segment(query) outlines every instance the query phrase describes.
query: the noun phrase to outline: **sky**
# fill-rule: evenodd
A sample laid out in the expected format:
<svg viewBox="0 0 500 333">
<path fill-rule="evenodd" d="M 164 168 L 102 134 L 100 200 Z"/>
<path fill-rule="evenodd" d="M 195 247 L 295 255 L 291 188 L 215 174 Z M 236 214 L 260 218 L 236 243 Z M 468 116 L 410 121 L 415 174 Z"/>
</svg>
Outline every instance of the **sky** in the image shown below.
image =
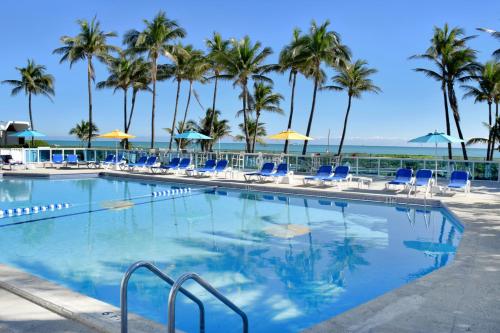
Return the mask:
<svg viewBox="0 0 500 333">
<path fill-rule="evenodd" d="M 251 2 L 223 0 L 202 1 L 184 0 L 142 1 L 124 0 L 52 1 L 1 0 L 0 27 L 3 32 L 0 80 L 17 79 L 16 67 L 24 66 L 30 58 L 47 67 L 47 71 L 55 76 L 56 95 L 52 102 L 44 97 L 34 97 L 33 104 L 35 128 L 55 138 L 69 137 L 67 132 L 76 123 L 88 117 L 86 78 L 86 65 L 83 61 L 70 68 L 67 63 L 59 64 L 59 56 L 51 54 L 53 50 L 61 45 L 59 40 L 62 35 L 74 35 L 78 33 L 77 19 L 90 19 L 96 15 L 104 31 L 116 31 L 120 37 L 111 39 L 110 43 L 121 46 L 122 36 L 129 29 L 143 29 L 143 19 L 151 19 L 161 10 L 187 30 L 187 36 L 183 42 L 205 49 L 205 41 L 216 30 L 225 38 L 241 38 L 247 34 L 252 39 L 272 48 L 274 52 L 269 58 L 269 63 L 277 62 L 280 49 L 290 41 L 295 27 L 307 32 L 312 20 L 319 22 L 330 20 L 330 28 L 340 34 L 343 42 L 349 46 L 355 59 L 364 59 L 379 72 L 372 79 L 384 91 L 379 94 L 368 94 L 353 102 L 347 135 L 346 143 L 376 145 L 404 144 L 408 139 L 435 130 L 445 131 L 443 104 L 439 84 L 411 70 L 416 67 L 429 65 L 424 62 L 408 59 L 411 55 L 425 52 L 434 26 L 442 26 L 446 23 L 464 28 L 467 34 L 478 34 L 469 45 L 479 51 L 478 57 L 481 62 L 490 59 L 492 51 L 498 48 L 498 42 L 488 35 L 477 31 L 478 26 L 500 30 L 500 2 L 487 0 L 471 1 L 464 0 L 376 1 L 341 1 L 325 0 L 305 1 L 283 0 L 255 0 Z M 315 117 L 310 135 L 323 140 L 330 129 L 333 142 L 340 136 L 347 102 L 346 93 L 326 91 L 318 94 Z M 109 90 L 100 90 L 93 93 L 94 119 L 102 133 L 122 127 L 123 94 Z M 464 93 L 458 89 L 463 131 L 466 138 L 485 136 L 487 131 L 481 123 L 487 120 L 487 106 L 460 99 Z M 171 126 L 175 100 L 175 84 L 170 81 L 158 83 L 156 127 L 159 139 L 165 139 L 163 128 Z M 293 129 L 305 133 L 312 99 L 312 83 L 299 75 L 296 90 L 295 111 Z M 0 120 L 28 120 L 27 99 L 24 95 L 10 97 L 10 87 L 0 84 Z M 270 134 L 286 129 L 289 106 L 290 88 L 287 75 L 272 74 L 275 90 L 283 95 L 284 116 L 264 114 L 262 118 Z M 230 119 L 232 134 L 238 134 L 236 111 L 240 109 L 239 90 L 234 88 L 230 81 L 220 84 L 217 105 L 224 118 Z M 140 137 L 149 137 L 151 105 L 151 94 L 139 94 L 131 132 Z M 204 107 L 210 107 L 213 90 L 213 84 L 196 84 L 195 88 Z M 196 102 L 191 104 L 188 118 L 198 120 L 204 112 Z M 96 80 L 101 81 L 108 77 L 105 66 L 98 64 L 96 68 Z M 186 82 L 182 87 L 179 110 L 184 111 L 188 86 Z M 335 73 L 328 68 L 328 78 Z M 161 58 L 160 63 L 168 62 L 167 58 Z"/>
</svg>

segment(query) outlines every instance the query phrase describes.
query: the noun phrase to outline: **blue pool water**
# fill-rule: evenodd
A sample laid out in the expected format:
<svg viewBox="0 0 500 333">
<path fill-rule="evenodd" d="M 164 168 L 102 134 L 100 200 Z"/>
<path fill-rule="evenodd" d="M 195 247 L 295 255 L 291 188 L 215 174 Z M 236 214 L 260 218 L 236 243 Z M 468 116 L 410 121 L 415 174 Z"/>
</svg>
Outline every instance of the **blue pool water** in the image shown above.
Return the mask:
<svg viewBox="0 0 500 333">
<path fill-rule="evenodd" d="M 150 197 L 151 192 L 170 189 L 174 185 L 165 183 L 145 183 L 107 178 L 42 180 L 24 179 L 5 179 L 0 182 L 0 209 L 27 207 L 57 202 L 72 203 L 69 209 L 0 219 L 0 261 L 114 305 L 119 305 L 119 283 L 126 269 L 136 260 L 150 260 L 174 278 L 188 271 L 197 272 L 249 314 L 250 332 L 297 332 L 363 303 L 452 262 L 462 234 L 462 227 L 444 211 L 410 206 L 392 206 L 354 201 L 336 201 L 323 198 L 291 196 L 221 189 L 194 189 L 190 195 L 173 199 L 166 197 Z M 169 289 L 147 272 L 142 270 L 130 280 L 130 310 L 161 323 L 166 321 L 166 302 Z M 240 319 L 196 286 L 187 284 L 188 288 L 205 302 L 207 310 L 207 332 L 241 332 Z M 188 332 L 197 332 L 197 308 L 179 295 L 177 309 L 177 327 Z"/>
</svg>

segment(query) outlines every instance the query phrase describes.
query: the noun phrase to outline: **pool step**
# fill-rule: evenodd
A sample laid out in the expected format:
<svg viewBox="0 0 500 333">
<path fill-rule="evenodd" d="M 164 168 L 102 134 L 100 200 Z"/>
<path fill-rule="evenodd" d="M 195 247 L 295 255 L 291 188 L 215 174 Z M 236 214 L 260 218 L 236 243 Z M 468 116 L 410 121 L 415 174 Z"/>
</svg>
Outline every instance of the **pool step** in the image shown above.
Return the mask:
<svg viewBox="0 0 500 333">
<path fill-rule="evenodd" d="M 205 313 L 204 306 L 201 300 L 182 287 L 185 282 L 191 280 L 195 282 L 232 310 L 241 317 L 243 325 L 242 328 L 243 333 L 248 333 L 248 318 L 244 312 L 215 288 L 197 274 L 193 272 L 182 274 L 175 282 L 171 277 L 164 273 L 157 267 L 151 263 L 146 261 L 138 261 L 130 266 L 123 278 L 121 282 L 120 297 L 121 319 L 121 333 L 128 333 L 128 283 L 133 273 L 140 268 L 146 268 L 158 277 L 171 286 L 168 301 L 168 333 L 175 333 L 175 303 L 177 295 L 180 292 L 197 304 L 199 309 L 200 333 L 205 333 Z"/>
</svg>

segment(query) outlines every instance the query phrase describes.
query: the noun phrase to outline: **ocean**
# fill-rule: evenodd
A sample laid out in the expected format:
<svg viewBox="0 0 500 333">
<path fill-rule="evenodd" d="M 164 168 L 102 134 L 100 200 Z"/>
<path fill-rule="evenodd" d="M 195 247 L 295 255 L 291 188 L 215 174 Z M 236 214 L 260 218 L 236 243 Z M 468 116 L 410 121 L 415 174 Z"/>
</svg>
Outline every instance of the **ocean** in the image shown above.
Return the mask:
<svg viewBox="0 0 500 333">
<path fill-rule="evenodd" d="M 416 155 L 435 156 L 435 147 L 413 145 L 403 146 L 380 146 L 358 145 L 344 145 L 343 154 L 360 154 L 372 156 L 399 155 Z M 223 142 L 214 146 L 214 150 L 227 151 L 244 151 L 244 143 L 227 142 Z M 334 145 L 326 146 L 328 145 L 310 144 L 308 147 L 308 153 L 316 153 L 337 152 L 338 146 Z M 283 150 L 283 144 L 277 144 L 273 143 L 264 145 L 256 144 L 256 151 L 274 153 L 281 153 Z M 64 147 L 82 147 L 81 142 L 74 140 L 47 140 L 48 144 Z M 478 158 L 483 158 L 486 154 L 486 149 L 482 148 L 469 148 L 468 146 L 467 150 L 469 157 Z M 91 144 L 95 147 L 104 147 L 115 148 L 116 141 L 110 141 L 96 140 Z M 302 143 L 292 143 L 289 147 L 289 153 L 294 154 L 300 154 L 302 150 Z M 131 141 L 133 148 L 141 148 L 145 149 L 149 148 L 149 142 L 145 141 Z M 447 158 L 447 149 L 444 144 L 436 150 L 439 157 Z M 453 156 L 459 159 L 462 155 L 461 148 L 453 148 Z M 168 148 L 168 142 L 158 141 L 154 146 L 158 148 Z M 500 153 L 496 152 L 495 157 L 500 157 Z M 193 145 L 190 149 L 197 149 Z"/>
</svg>

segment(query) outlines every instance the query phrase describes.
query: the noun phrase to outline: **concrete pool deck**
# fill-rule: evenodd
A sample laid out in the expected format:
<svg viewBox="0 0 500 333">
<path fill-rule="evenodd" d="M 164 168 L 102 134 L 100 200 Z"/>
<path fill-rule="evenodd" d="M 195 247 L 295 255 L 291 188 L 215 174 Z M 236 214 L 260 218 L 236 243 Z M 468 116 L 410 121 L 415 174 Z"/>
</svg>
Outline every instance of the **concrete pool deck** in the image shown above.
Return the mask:
<svg viewBox="0 0 500 333">
<path fill-rule="evenodd" d="M 133 174 L 115 171 L 104 171 L 107 176 L 128 177 L 166 181 L 266 190 L 299 194 L 359 199 L 366 199 L 392 203 L 414 202 L 445 206 L 461 221 L 465 229 L 455 260 L 447 266 L 322 323 L 303 331 L 309 333 L 344 332 L 500 332 L 500 183 L 474 181 L 472 193 L 466 196 L 462 193 L 451 195 L 437 195 L 424 201 L 422 192 L 408 199 L 406 193 L 397 193 L 384 189 L 385 178 L 375 179 L 370 187 L 358 188 L 356 184 L 341 191 L 331 187 L 319 187 L 301 185 L 299 176 L 295 185 L 281 184 L 246 184 L 238 173 L 234 179 L 194 179 L 183 176 L 164 176 L 141 174 Z M 62 174 L 82 174 L 83 169 L 61 170 L 42 170 L 15 171 L 16 175 L 29 176 L 36 172 L 46 176 Z M 86 172 L 95 173 L 104 170 L 93 170 Z M 0 309 L 3 304 L 0 296 Z M 12 173 L 8 171 L 3 175 Z"/>
</svg>

